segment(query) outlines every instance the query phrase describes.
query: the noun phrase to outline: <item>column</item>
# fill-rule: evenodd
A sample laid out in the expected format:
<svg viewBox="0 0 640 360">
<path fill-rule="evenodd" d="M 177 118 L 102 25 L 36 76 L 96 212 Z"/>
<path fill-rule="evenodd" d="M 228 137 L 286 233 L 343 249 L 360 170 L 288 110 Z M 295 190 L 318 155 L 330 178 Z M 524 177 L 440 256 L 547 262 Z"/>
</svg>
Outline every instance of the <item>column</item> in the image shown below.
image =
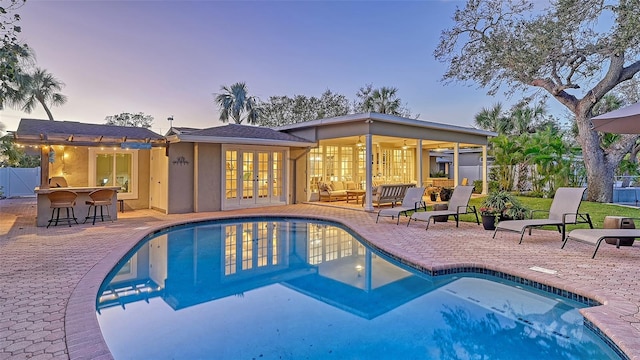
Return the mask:
<svg viewBox="0 0 640 360">
<path fill-rule="evenodd" d="M 50 145 L 40 145 L 40 162 L 41 166 L 40 179 L 40 184 L 39 189 L 49 189 L 49 163 Z"/>
<path fill-rule="evenodd" d="M 454 187 L 456 187 L 459 183 L 459 143 L 454 143 L 454 160 L 453 158 L 454 165 L 453 163 L 454 169 L 453 168 L 454 175 Z"/>
<path fill-rule="evenodd" d="M 483 144 L 482 149 L 482 179 L 483 183 L 482 188 L 482 194 L 484 195 L 488 194 L 488 178 L 487 151 L 487 146 Z"/>
<path fill-rule="evenodd" d="M 416 178 L 417 182 L 416 186 L 418 187 L 422 187 L 423 185 L 423 178 L 422 173 L 423 169 L 422 158 L 423 160 L 422 153 L 422 140 L 418 138 L 416 148 Z"/>
<path fill-rule="evenodd" d="M 373 211 L 372 198 L 372 161 L 372 134 L 365 134 L 365 165 L 366 169 L 365 178 L 366 178 L 365 197 L 366 201 L 364 205 L 365 211 L 371 212 Z"/>
</svg>

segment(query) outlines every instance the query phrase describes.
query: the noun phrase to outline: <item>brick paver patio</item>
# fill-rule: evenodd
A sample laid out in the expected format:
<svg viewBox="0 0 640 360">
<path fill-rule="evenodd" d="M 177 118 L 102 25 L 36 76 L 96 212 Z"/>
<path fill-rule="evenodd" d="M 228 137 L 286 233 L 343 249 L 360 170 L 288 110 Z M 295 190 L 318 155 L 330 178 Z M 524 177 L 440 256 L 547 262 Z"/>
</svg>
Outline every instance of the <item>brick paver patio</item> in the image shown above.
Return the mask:
<svg viewBox="0 0 640 360">
<path fill-rule="evenodd" d="M 396 226 L 390 218 L 385 218 L 375 225 L 375 214 L 361 211 L 314 205 L 296 205 L 213 213 L 165 215 L 149 210 L 124 213 L 114 222 L 68 226 L 64 225 L 48 229 L 34 227 L 35 199 L 6 199 L 0 202 L 0 359 L 111 359 L 110 354 L 102 338 L 95 313 L 95 299 L 100 283 L 107 273 L 129 249 L 150 231 L 170 225 L 197 219 L 232 217 L 253 214 L 307 216 L 338 221 L 348 226 L 381 249 L 428 269 L 468 266 L 492 269 L 544 283 L 596 299 L 605 305 L 581 310 L 583 314 L 604 332 L 632 359 L 640 359 L 640 316 L 637 311 L 640 304 L 640 245 L 622 249 L 604 245 L 594 261 L 590 258 L 593 248 L 573 241 L 561 250 L 558 232 L 537 230 L 519 246 L 516 233 L 499 233 L 496 240 L 491 238 L 492 233 L 475 224 L 463 223 L 456 230 L 454 222 L 434 224 L 425 232 L 423 223 Z M 534 266 L 555 270 L 555 275 L 530 270 Z"/>
</svg>

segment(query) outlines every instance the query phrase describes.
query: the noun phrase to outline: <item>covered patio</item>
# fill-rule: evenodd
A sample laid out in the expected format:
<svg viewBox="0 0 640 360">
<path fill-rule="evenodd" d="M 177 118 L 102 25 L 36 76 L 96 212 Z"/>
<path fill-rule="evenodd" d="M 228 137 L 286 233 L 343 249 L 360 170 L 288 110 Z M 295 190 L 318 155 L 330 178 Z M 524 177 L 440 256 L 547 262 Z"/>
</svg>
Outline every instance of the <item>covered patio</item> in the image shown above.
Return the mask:
<svg viewBox="0 0 640 360">
<path fill-rule="evenodd" d="M 487 193 L 487 151 L 488 139 L 496 134 L 488 131 L 375 113 L 365 113 L 311 121 L 284 126 L 277 130 L 317 142 L 319 146 L 292 154 L 295 160 L 296 200 L 313 201 L 321 200 L 319 194 L 319 183 L 350 182 L 364 192 L 364 210 L 374 211 L 372 199 L 374 187 L 380 184 L 410 184 L 427 187 L 434 186 L 456 187 L 465 178 L 470 182 L 482 180 L 482 193 Z M 437 174 L 443 177 L 431 176 Z"/>
</svg>

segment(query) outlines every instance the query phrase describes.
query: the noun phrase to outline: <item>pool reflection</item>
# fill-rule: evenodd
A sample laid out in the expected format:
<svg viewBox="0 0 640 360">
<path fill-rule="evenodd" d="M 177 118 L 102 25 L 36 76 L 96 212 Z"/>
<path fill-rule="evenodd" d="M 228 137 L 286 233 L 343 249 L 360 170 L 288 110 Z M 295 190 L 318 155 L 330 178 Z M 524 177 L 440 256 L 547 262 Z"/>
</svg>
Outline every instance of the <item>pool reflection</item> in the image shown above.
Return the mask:
<svg viewBox="0 0 640 360">
<path fill-rule="evenodd" d="M 430 291 L 436 286 L 433 281 L 400 268 L 383 259 L 364 246 L 344 229 L 320 222 L 280 221 L 252 221 L 206 225 L 176 230 L 154 237 L 131 255 L 103 286 L 97 301 L 97 311 L 114 306 L 125 308 L 127 304 L 159 297 L 175 310 L 242 293 L 265 286 L 278 283 L 296 291 L 364 318 L 371 319 Z M 439 285 L 450 281 L 442 278 Z"/>
<path fill-rule="evenodd" d="M 615 354 L 585 326 L 575 304 L 506 284 L 477 277 L 439 276 L 435 278 L 408 271 L 387 261 L 363 245 L 346 230 L 327 223 L 310 221 L 249 219 L 235 222 L 219 222 L 173 228 L 153 236 L 122 262 L 103 283 L 96 305 L 104 337 L 115 359 L 170 358 L 208 359 L 214 354 L 219 359 L 282 358 L 325 359 L 329 354 L 336 358 L 399 358 L 472 359 L 485 357 L 511 359 L 516 352 L 520 358 L 599 359 L 616 358 Z"/>
</svg>

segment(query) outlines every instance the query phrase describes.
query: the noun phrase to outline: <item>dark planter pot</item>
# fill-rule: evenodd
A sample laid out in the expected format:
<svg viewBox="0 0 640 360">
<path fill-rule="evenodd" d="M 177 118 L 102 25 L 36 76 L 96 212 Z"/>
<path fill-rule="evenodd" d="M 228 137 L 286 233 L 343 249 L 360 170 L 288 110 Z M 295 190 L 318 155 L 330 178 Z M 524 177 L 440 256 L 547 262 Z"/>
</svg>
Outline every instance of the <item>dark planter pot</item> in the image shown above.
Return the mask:
<svg viewBox="0 0 640 360">
<path fill-rule="evenodd" d="M 447 222 L 448 218 L 448 216 L 444 215 L 442 216 L 433 216 L 434 222 Z M 434 205 L 434 211 L 441 210 L 447 210 L 448 208 L 449 207 L 445 204 L 438 204 Z"/>
<path fill-rule="evenodd" d="M 449 201 L 451 197 L 453 190 L 447 189 L 443 189 L 440 193 L 440 200 L 443 201 Z"/>
<path fill-rule="evenodd" d="M 482 223 L 485 230 L 495 230 L 496 221 L 496 217 L 493 215 L 481 215 L 482 219 Z"/>
</svg>

